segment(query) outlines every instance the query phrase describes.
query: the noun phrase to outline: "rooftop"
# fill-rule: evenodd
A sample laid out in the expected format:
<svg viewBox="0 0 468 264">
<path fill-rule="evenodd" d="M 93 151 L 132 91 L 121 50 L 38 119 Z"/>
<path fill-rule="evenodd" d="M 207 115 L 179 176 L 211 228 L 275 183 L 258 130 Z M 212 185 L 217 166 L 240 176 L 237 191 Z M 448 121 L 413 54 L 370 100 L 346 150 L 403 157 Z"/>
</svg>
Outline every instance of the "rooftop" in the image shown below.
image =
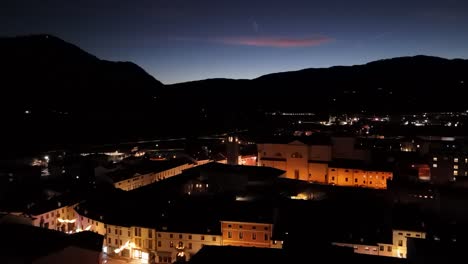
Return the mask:
<svg viewBox="0 0 468 264">
<path fill-rule="evenodd" d="M 120 169 L 109 173 L 108 176 L 115 182 L 116 182 L 132 178 L 136 176 L 151 173 L 156 173 L 160 172 L 180 166 L 184 164 L 191 163 L 191 161 L 187 159 L 180 159 L 160 160 L 156 160 L 138 159 L 134 161 L 136 162 L 127 163 Z"/>
<path fill-rule="evenodd" d="M 69 193 L 67 194 L 63 194 L 59 196 L 54 197 L 48 200 L 39 201 L 35 203 L 32 203 L 32 204 L 26 211 L 27 214 L 33 215 L 35 216 L 43 214 L 62 207 L 73 205 L 79 202 L 80 200 L 77 195 Z"/>
<path fill-rule="evenodd" d="M 297 141 L 304 143 L 302 144 L 311 145 L 331 145 L 331 140 L 329 136 L 324 134 L 315 133 L 310 136 L 296 136 L 298 137 L 290 136 L 279 136 L 275 137 L 263 138 L 257 140 L 257 143 L 264 144 L 288 144 L 292 142 Z"/>
<path fill-rule="evenodd" d="M 86 231 L 78 234 L 70 235 L 61 232 L 27 225 L 2 224 L 0 227 L 0 235 L 3 239 L 4 242 L 0 242 L 0 256 L 4 259 L 18 258 L 23 259 L 25 263 L 29 263 L 33 260 L 61 250 L 69 246 L 74 246 L 89 249 L 96 251 L 100 251 L 102 247 L 103 237 L 95 233 Z"/>
</svg>

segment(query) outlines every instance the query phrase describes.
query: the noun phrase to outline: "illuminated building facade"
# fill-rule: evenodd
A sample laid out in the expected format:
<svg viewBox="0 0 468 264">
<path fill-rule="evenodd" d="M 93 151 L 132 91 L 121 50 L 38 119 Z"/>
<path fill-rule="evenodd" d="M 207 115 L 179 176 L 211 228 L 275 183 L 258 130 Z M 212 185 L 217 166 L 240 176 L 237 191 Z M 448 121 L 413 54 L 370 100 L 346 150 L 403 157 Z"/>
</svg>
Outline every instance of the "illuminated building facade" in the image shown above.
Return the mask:
<svg viewBox="0 0 468 264">
<path fill-rule="evenodd" d="M 454 152 L 450 153 L 441 153 L 433 154 L 430 158 L 430 172 L 431 182 L 438 184 L 443 184 L 456 181 L 457 177 L 468 177 L 468 155 L 460 152 L 457 153 Z"/>
<path fill-rule="evenodd" d="M 365 164 L 369 159 L 369 155 L 366 151 L 354 148 L 355 141 L 354 138 L 342 137 L 338 137 L 328 141 L 325 140 L 309 142 L 305 140 L 295 140 L 288 143 L 266 143 L 258 144 L 258 160 L 259 166 L 265 166 L 285 170 L 287 178 L 317 183 L 343 186 L 364 187 L 369 188 L 386 189 L 387 185 L 387 180 L 393 179 L 393 174 L 389 169 L 372 168 Z"/>
<path fill-rule="evenodd" d="M 190 164 L 188 163 L 177 166 L 158 172 L 153 172 L 145 174 L 137 174 L 132 177 L 121 180 L 115 181 L 114 186 L 117 188 L 127 191 L 133 190 L 150 184 L 155 182 L 175 176 L 181 174 L 184 170 L 208 163 L 209 160 L 196 161 L 198 162 L 195 164 Z"/>
<path fill-rule="evenodd" d="M 296 140 L 285 144 L 283 143 L 270 143 L 258 144 L 258 162 L 259 166 L 271 167 L 286 171 L 286 178 L 322 183 L 326 182 L 327 164 L 332 160 L 332 148 L 328 143 L 309 145 L 300 141 Z"/>
<path fill-rule="evenodd" d="M 353 168 L 353 166 L 342 166 L 330 164 L 328 168 L 328 179 L 326 183 L 334 185 L 343 186 L 347 186 L 362 187 L 378 189 L 387 189 L 387 180 L 392 180 L 393 176 L 393 172 L 378 169 L 372 170 L 365 169 Z"/>
<path fill-rule="evenodd" d="M 69 205 L 65 205 L 58 201 L 48 201 L 47 204 L 36 206 L 30 210 L 30 214 L 32 218 L 32 225 L 39 227 L 56 230 L 67 233 L 72 233 L 76 232 L 77 226 L 76 220 L 77 215 L 73 208 L 74 204 Z"/>
<path fill-rule="evenodd" d="M 275 248 L 281 248 L 282 242 L 279 242 L 271 240 L 272 234 L 273 224 L 263 223 L 235 222 L 233 221 L 221 221 L 222 245 L 229 246 L 243 246 L 252 247 Z"/>
<path fill-rule="evenodd" d="M 162 231 L 155 228 L 136 227 L 132 226 L 130 227 L 111 225 L 106 225 L 106 230 L 103 252 L 110 255 L 115 255 L 135 259 L 140 259 L 142 263 L 150 263 L 152 259 L 156 263 L 171 263 L 178 259 L 188 260 L 200 250 L 204 245 L 213 245 L 218 246 L 231 245 L 251 247 L 260 247 L 282 249 L 283 241 L 271 241 L 273 224 L 239 222 L 221 221 L 221 225 L 222 235 L 218 233 L 207 230 L 204 235 L 197 232 L 180 232 L 167 230 L 167 227 L 161 227 Z"/>
<path fill-rule="evenodd" d="M 426 233 L 421 231 L 399 230 L 392 230 L 392 243 L 377 243 L 368 245 L 359 243 L 343 243 L 337 242 L 333 243 L 333 245 L 345 247 L 351 247 L 354 249 L 354 253 L 359 254 L 375 255 L 388 257 L 403 258 L 407 258 L 407 252 L 408 238 L 422 239 L 426 239 Z"/>
<path fill-rule="evenodd" d="M 218 234 L 206 234 L 184 233 L 177 232 L 157 231 L 156 258 L 156 263 L 172 263 L 175 259 L 184 260 L 188 260 L 204 246 L 209 245 L 222 246 L 222 237 Z"/>
</svg>

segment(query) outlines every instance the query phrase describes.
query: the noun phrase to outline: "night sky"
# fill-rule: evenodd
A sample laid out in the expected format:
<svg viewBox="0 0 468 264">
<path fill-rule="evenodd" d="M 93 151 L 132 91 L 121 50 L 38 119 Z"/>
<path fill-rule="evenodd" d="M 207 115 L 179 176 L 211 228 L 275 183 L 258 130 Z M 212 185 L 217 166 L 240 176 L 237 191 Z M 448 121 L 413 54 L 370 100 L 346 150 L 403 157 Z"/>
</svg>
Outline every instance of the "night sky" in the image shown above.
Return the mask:
<svg viewBox="0 0 468 264">
<path fill-rule="evenodd" d="M 267 73 L 300 69 L 304 68 L 359 64 L 378 59 L 421 54 L 452 58 L 468 58 L 468 1 L 440 0 L 329 0 L 323 1 L 303 0 L 237 0 L 233 1 L 209 0 L 2 0 L 0 4 L 0 36 L 10 36 L 41 33 L 52 34 L 74 44 L 103 59 L 135 62 L 163 83 L 172 83 L 216 77 L 239 78 L 254 78 Z"/>
</svg>

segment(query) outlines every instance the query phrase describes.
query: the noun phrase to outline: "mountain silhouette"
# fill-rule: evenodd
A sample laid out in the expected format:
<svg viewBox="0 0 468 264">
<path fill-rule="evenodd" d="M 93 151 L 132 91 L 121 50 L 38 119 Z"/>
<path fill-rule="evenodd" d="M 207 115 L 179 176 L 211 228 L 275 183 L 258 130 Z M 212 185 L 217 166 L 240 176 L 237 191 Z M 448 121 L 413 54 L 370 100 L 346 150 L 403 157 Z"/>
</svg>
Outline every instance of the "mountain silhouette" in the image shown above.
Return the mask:
<svg viewBox="0 0 468 264">
<path fill-rule="evenodd" d="M 273 111 L 339 111 L 358 112 L 363 111 L 397 113 L 407 111 L 445 111 L 464 110 L 468 109 L 468 103 L 462 96 L 462 91 L 468 87 L 468 60 L 456 59 L 450 60 L 436 57 L 420 56 L 404 57 L 375 61 L 363 65 L 347 66 L 338 66 L 327 68 L 313 68 L 296 71 L 268 74 L 252 80 L 211 79 L 170 85 L 168 90 L 175 94 L 180 92 L 189 93 L 191 99 L 198 98 L 202 99 L 214 94 L 224 101 L 225 105 L 242 105 L 242 107 L 254 106 L 258 109 Z M 212 108 L 217 109 L 215 104 Z"/>
<path fill-rule="evenodd" d="M 396 114 L 406 112 L 435 111 L 455 111 L 468 109 L 468 103 L 463 95 L 468 83 L 468 60 L 448 59 L 426 56 L 401 57 L 376 61 L 362 65 L 315 68 L 264 75 L 252 80 L 212 79 L 164 85 L 132 62 L 114 62 L 102 60 L 52 35 L 34 35 L 11 38 L 0 38 L 0 68 L 2 74 L 0 96 L 0 116 L 5 124 L 2 131 L 5 135 L 0 140 L 13 146 L 53 142 L 60 146 L 66 143 L 105 142 L 150 138 L 162 135 L 192 135 L 232 129 L 262 126 L 266 111 L 304 111 L 320 113 L 331 113 L 340 111 Z"/>
<path fill-rule="evenodd" d="M 132 62 L 113 62 L 99 59 L 75 46 L 51 35 L 33 35 L 10 38 L 0 38 L 0 65 L 1 71 L 0 114 L 3 124 L 0 142 L 8 145 L 14 150 L 23 146 L 32 149 L 36 146 L 55 144 L 59 147 L 66 143 L 111 142 L 132 136 L 137 131 L 148 131 L 144 127 L 152 121 L 157 110 L 157 91 L 163 89 L 163 84 Z"/>
<path fill-rule="evenodd" d="M 10 115 L 22 115 L 26 111 L 36 114 L 42 114 L 65 113 L 78 116 L 87 115 L 93 116 L 100 115 L 124 115 L 136 108 L 150 104 L 153 97 L 163 85 L 158 81 L 138 66 L 130 62 L 113 62 L 101 60 L 77 47 L 51 35 L 36 35 L 30 36 L 0 39 L 0 52 L 2 69 L 2 78 L 1 82 L 3 87 L 0 92 L 1 106 L 7 108 Z"/>
</svg>

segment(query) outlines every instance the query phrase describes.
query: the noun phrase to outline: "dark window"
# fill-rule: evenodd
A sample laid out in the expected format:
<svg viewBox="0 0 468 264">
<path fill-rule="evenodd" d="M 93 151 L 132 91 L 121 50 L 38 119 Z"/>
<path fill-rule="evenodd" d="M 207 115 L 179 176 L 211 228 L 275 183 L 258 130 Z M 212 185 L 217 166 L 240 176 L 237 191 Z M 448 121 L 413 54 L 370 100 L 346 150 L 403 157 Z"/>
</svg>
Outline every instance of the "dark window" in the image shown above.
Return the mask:
<svg viewBox="0 0 468 264">
<path fill-rule="evenodd" d="M 356 179 L 355 177 L 354 182 L 357 183 L 358 181 L 357 177 Z"/>
<path fill-rule="evenodd" d="M 214 235 L 212 238 L 213 243 L 214 242 L 216 241 L 216 237 Z"/>
<path fill-rule="evenodd" d="M 267 241 L 268 239 L 268 234 L 264 234 L 264 240 Z"/>
<path fill-rule="evenodd" d="M 399 247 L 403 246 L 403 241 L 401 240 L 398 241 L 398 246 L 401 246 Z"/>
<path fill-rule="evenodd" d="M 192 239 L 192 235 L 188 235 L 188 239 Z"/>
<path fill-rule="evenodd" d="M 348 182 L 348 178 L 345 178 L 345 182 Z"/>
<path fill-rule="evenodd" d="M 179 239 L 182 239 L 183 237 L 183 235 L 181 234 L 179 234 Z"/>
<path fill-rule="evenodd" d="M 381 245 L 379 248 L 380 251 L 384 251 L 384 246 Z"/>
<path fill-rule="evenodd" d="M 232 238 L 232 232 L 230 230 L 228 233 L 228 238 Z"/>
<path fill-rule="evenodd" d="M 192 249 L 192 243 L 188 243 L 188 249 Z"/>
<path fill-rule="evenodd" d="M 388 252 L 392 252 L 392 246 L 387 246 L 387 250 Z"/>
<path fill-rule="evenodd" d="M 205 240 L 205 238 L 202 234 L 201 239 L 201 240 Z"/>
<path fill-rule="evenodd" d="M 253 226 L 252 229 L 256 229 L 256 226 Z"/>
<path fill-rule="evenodd" d="M 171 235 L 168 237 L 173 238 L 173 234 L 169 234 Z"/>
<path fill-rule="evenodd" d="M 239 232 L 239 239 L 243 239 L 243 232 Z"/>
<path fill-rule="evenodd" d="M 161 241 L 159 241 L 157 243 L 159 248 L 160 246 L 161 248 Z"/>
<path fill-rule="evenodd" d="M 332 177 L 332 181 L 336 180 L 335 179 L 335 177 Z"/>
<path fill-rule="evenodd" d="M 253 233 L 252 235 L 252 239 L 255 240 L 256 240 L 256 233 Z"/>
<path fill-rule="evenodd" d="M 239 225 L 239 228 L 243 228 L 243 226 L 241 225 Z"/>
</svg>

